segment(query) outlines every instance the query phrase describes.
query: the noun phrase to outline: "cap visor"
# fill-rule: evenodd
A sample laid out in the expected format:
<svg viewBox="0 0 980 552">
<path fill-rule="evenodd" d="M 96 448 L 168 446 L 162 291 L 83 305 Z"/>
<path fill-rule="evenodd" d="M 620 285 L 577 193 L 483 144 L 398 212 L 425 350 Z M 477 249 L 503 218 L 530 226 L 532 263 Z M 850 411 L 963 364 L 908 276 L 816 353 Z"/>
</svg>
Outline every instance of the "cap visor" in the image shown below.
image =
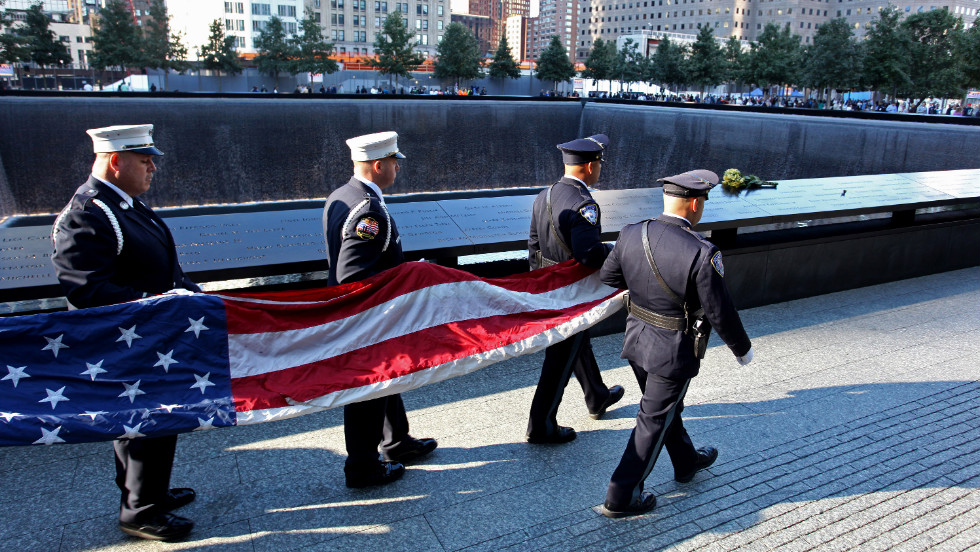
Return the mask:
<svg viewBox="0 0 980 552">
<path fill-rule="evenodd" d="M 146 155 L 162 156 L 165 154 L 158 149 L 152 146 L 148 147 L 140 148 L 135 149 L 123 150 L 124 151 Z"/>
<path fill-rule="evenodd" d="M 395 152 L 392 156 L 398 159 L 405 159 L 406 157 L 406 156 L 399 152 Z"/>
</svg>

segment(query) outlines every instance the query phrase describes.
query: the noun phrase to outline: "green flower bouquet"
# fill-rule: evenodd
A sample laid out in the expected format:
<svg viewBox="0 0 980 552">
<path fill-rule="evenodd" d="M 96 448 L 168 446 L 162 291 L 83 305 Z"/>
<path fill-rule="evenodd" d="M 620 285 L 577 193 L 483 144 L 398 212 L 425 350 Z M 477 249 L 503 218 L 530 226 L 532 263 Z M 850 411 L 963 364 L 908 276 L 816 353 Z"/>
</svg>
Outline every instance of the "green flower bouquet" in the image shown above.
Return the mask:
<svg viewBox="0 0 980 552">
<path fill-rule="evenodd" d="M 731 168 L 725 171 L 722 181 L 723 190 L 730 193 L 737 194 L 744 190 L 748 191 L 763 188 L 776 188 L 779 183 L 771 181 L 765 181 L 755 175 L 744 175 L 737 169 Z"/>
</svg>

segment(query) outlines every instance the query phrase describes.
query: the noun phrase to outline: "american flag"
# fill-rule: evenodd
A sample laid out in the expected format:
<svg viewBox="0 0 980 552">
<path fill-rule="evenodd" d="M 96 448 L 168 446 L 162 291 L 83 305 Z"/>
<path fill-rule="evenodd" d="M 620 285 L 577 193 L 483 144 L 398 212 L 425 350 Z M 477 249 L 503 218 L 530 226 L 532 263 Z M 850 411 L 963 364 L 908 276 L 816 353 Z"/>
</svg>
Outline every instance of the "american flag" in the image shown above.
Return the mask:
<svg viewBox="0 0 980 552">
<path fill-rule="evenodd" d="M 166 295 L 105 307 L 0 319 L 0 445 L 56 444 L 163 435 L 288 418 L 408 390 L 474 371 L 496 362 L 539 350 L 593 325 L 621 308 L 620 291 L 602 284 L 592 269 L 570 262 L 506 278 L 482 279 L 466 272 L 427 263 L 406 263 L 363 281 L 333 287 L 285 292 Z"/>
</svg>

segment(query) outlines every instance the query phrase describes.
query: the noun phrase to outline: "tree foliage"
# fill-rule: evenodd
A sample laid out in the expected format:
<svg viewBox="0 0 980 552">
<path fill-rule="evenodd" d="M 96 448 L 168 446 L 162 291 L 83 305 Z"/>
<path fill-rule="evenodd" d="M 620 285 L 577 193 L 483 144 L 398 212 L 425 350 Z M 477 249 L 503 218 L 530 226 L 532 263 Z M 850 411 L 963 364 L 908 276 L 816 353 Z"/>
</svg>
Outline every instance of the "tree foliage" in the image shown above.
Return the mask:
<svg viewBox="0 0 980 552">
<path fill-rule="evenodd" d="M 385 19 L 381 32 L 377 34 L 374 46 L 377 59 L 367 59 L 367 64 L 374 68 L 382 75 L 390 74 L 395 76 L 397 86 L 397 77 L 411 78 L 411 72 L 424 62 L 425 56 L 415 50 L 414 38 L 409 32 L 400 12 L 396 11 L 390 13 Z"/>
<path fill-rule="evenodd" d="M 901 28 L 910 41 L 910 46 L 907 55 L 909 71 L 907 85 L 898 89 L 901 94 L 921 101 L 929 97 L 948 97 L 960 95 L 964 92 L 964 78 L 957 48 L 957 39 L 963 35 L 963 26 L 962 19 L 953 15 L 946 9 L 937 9 L 911 15 L 902 22 Z M 974 51 L 974 64 L 976 60 Z"/>
<path fill-rule="evenodd" d="M 26 51 L 23 38 L 11 29 L 12 19 L 6 11 L 0 10 L 0 63 L 12 63 L 21 59 Z M 0 8 L 5 4 L 4 0 L 0 0 Z"/>
<path fill-rule="evenodd" d="M 687 83 L 688 73 L 687 74 L 686 46 L 671 42 L 666 35 L 658 45 L 656 51 L 651 59 L 646 79 L 647 82 L 659 85 L 663 88 L 674 88 Z"/>
<path fill-rule="evenodd" d="M 285 28 L 281 19 L 273 15 L 266 23 L 265 28 L 260 31 L 259 35 L 255 40 L 255 48 L 258 53 L 254 60 L 259 71 L 273 77 L 277 80 L 280 73 L 295 74 L 293 60 L 297 54 L 296 48 L 287 38 Z"/>
<path fill-rule="evenodd" d="M 230 74 L 237 74 L 243 71 L 235 49 L 235 36 L 226 36 L 220 19 L 215 19 L 210 25 L 208 43 L 200 46 L 198 56 L 203 68 L 217 72 L 219 77 L 219 92 L 221 88 L 220 76 L 222 72 Z"/>
<path fill-rule="evenodd" d="M 692 45 L 690 57 L 688 61 L 689 79 L 690 83 L 701 87 L 703 93 L 705 88 L 716 86 L 724 81 L 726 71 L 725 54 L 714 38 L 713 28 L 706 24 L 701 27 L 696 40 Z"/>
<path fill-rule="evenodd" d="M 723 81 L 732 83 L 744 81 L 744 66 L 745 54 L 742 48 L 741 42 L 732 34 L 725 44 L 723 51 L 724 62 L 723 71 Z"/>
<path fill-rule="evenodd" d="M 757 41 L 752 43 L 746 62 L 748 74 L 746 80 L 765 89 L 786 84 L 796 84 L 801 60 L 800 37 L 792 32 L 788 26 L 782 27 L 769 21 L 765 26 Z"/>
<path fill-rule="evenodd" d="M 331 74 L 339 70 L 337 62 L 329 57 L 333 52 L 334 44 L 327 42 L 323 36 L 321 25 L 314 19 L 313 12 L 307 7 L 304 18 L 300 24 L 300 34 L 290 39 L 294 52 L 293 71 L 297 73 L 303 72 L 313 74 Z"/>
<path fill-rule="evenodd" d="M 23 38 L 25 47 L 21 53 L 21 60 L 33 62 L 41 68 L 54 65 L 61 66 L 70 64 L 72 59 L 67 47 L 59 41 L 58 36 L 49 28 L 50 18 L 42 12 L 42 4 L 36 3 L 29 7 L 26 14 L 25 25 L 17 30 Z"/>
<path fill-rule="evenodd" d="M 458 22 L 448 24 L 442 39 L 437 47 L 437 59 L 434 66 L 434 74 L 436 78 L 454 80 L 458 86 L 459 81 L 475 79 L 483 76 L 479 46 L 477 40 L 470 30 Z"/>
<path fill-rule="evenodd" d="M 853 36 L 852 28 L 844 18 L 836 18 L 822 25 L 815 34 L 812 45 L 806 50 L 805 63 L 801 83 L 821 91 L 827 88 L 835 88 L 839 90 L 849 89 L 857 87 L 860 81 L 860 69 L 863 63 L 862 52 Z"/>
<path fill-rule="evenodd" d="M 964 83 L 967 87 L 976 88 L 980 88 L 980 63 L 977 62 L 977 53 L 980 52 L 980 18 L 978 18 L 971 27 L 964 34 L 962 38 L 959 42 L 959 48 L 958 55 L 964 75 Z"/>
<path fill-rule="evenodd" d="M 638 46 L 631 38 L 627 38 L 624 42 L 623 47 L 617 52 L 614 70 L 615 76 L 619 78 L 620 82 L 626 84 L 628 91 L 631 84 L 642 80 L 644 75 L 644 62 L 643 55 L 639 53 Z"/>
<path fill-rule="evenodd" d="M 557 82 L 565 82 L 574 77 L 575 73 L 574 65 L 570 61 L 567 53 L 558 36 L 551 36 L 549 44 L 539 57 L 535 73 L 536 77 L 541 80 L 554 82 L 554 87 L 557 88 Z"/>
<path fill-rule="evenodd" d="M 183 32 L 171 32 L 169 16 L 163 0 L 151 0 L 149 11 L 150 18 L 144 27 L 143 45 L 144 67 L 164 70 L 165 90 L 167 86 L 169 71 L 173 70 L 181 73 L 191 67 L 187 60 L 187 48 L 183 43 Z"/>
<path fill-rule="evenodd" d="M 877 90 L 884 90 L 893 95 L 897 94 L 898 89 L 906 87 L 908 83 L 908 61 L 905 54 L 911 44 L 901 28 L 901 11 L 894 6 L 888 6 L 872 21 L 862 45 L 863 55 L 862 80 L 865 85 Z"/>
<path fill-rule="evenodd" d="M 133 15 L 121 0 L 108 0 L 105 5 L 100 11 L 98 21 L 93 30 L 93 49 L 89 57 L 89 64 L 96 69 L 105 69 L 109 67 L 141 67 L 143 63 L 142 47 L 143 43 L 140 32 L 133 19 Z"/>
<path fill-rule="evenodd" d="M 489 67 L 489 73 L 490 77 L 503 79 L 505 78 L 518 79 L 521 75 L 517 62 L 513 58 L 512 52 L 507 40 L 506 35 L 502 35 L 495 53 Z"/>
<path fill-rule="evenodd" d="M 584 63 L 585 69 L 581 72 L 581 76 L 595 81 L 604 80 L 609 80 L 613 78 L 618 54 L 614 41 L 604 41 L 601 37 L 597 37 L 593 43 L 587 59 Z"/>
</svg>

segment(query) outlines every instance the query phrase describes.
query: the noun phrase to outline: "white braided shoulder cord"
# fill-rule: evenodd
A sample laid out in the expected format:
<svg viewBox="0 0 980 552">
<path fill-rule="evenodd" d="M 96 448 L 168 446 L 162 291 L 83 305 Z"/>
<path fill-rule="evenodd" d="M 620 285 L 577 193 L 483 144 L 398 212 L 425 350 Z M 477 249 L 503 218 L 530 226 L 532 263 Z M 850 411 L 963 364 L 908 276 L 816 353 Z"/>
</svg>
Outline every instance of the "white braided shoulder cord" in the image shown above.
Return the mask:
<svg viewBox="0 0 980 552">
<path fill-rule="evenodd" d="M 99 199 L 93 199 L 93 203 L 100 207 L 106 214 L 115 234 L 117 242 L 117 255 L 119 255 L 123 248 L 123 236 L 117 219 L 107 205 Z"/>
<path fill-rule="evenodd" d="M 98 199 L 92 201 L 103 210 L 107 216 L 116 236 L 117 246 L 117 256 L 121 253 L 123 246 L 123 236 L 118 221 L 112 212 L 105 203 Z M 66 206 L 59 214 L 56 219 L 52 228 L 51 239 L 53 244 L 56 245 L 56 239 L 62 221 L 67 215 L 71 206 Z"/>
</svg>

